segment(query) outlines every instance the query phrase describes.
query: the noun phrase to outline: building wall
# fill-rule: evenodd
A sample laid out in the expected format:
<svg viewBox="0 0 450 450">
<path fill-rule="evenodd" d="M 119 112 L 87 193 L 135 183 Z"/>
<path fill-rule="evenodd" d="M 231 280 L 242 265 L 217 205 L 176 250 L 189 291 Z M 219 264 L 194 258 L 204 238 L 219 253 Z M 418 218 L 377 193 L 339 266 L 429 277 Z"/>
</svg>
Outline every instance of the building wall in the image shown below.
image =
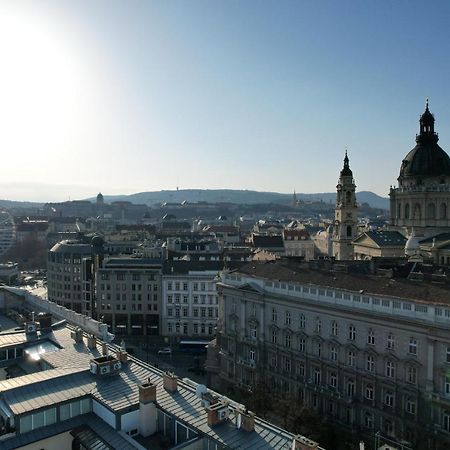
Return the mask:
<svg viewBox="0 0 450 450">
<path fill-rule="evenodd" d="M 60 305 L 62 305 L 77 312 L 87 313 L 82 298 L 82 258 L 91 254 L 90 245 L 77 243 L 73 244 L 61 242 L 51 249 L 48 254 L 47 268 L 48 290 L 48 299 Z"/>
<path fill-rule="evenodd" d="M 218 271 L 205 271 L 203 272 L 191 272 L 187 274 L 164 274 L 162 278 L 162 334 L 166 336 L 183 337 L 214 337 L 217 323 L 218 313 L 218 304 L 216 287 Z"/>
<path fill-rule="evenodd" d="M 111 267 L 98 268 L 96 283 L 96 307 L 97 313 L 104 321 L 110 325 L 112 333 L 140 335 L 153 334 L 157 335 L 159 330 L 159 319 L 161 288 L 161 280 L 160 269 L 145 267 L 140 268 L 136 267 L 128 269 Z"/>
<path fill-rule="evenodd" d="M 383 434 L 414 441 L 420 423 L 422 431 L 442 442 L 450 440 L 450 323 L 450 309 L 417 302 L 371 296 L 353 292 L 249 278 L 228 274 L 220 286 L 219 306 L 220 316 L 217 339 L 221 353 L 219 376 L 222 386 L 230 382 L 243 388 L 256 387 L 261 383 L 285 396 L 292 396 L 343 426 L 353 430 L 358 429 L 370 435 L 379 429 Z M 237 288 L 249 282 L 256 283 L 266 292 L 244 291 Z"/>
</svg>

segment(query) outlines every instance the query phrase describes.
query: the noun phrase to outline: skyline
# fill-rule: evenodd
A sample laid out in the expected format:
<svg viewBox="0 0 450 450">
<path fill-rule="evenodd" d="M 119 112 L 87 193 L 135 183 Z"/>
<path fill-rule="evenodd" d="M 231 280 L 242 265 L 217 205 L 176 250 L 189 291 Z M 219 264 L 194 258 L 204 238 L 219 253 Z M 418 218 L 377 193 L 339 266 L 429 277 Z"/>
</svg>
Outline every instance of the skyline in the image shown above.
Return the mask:
<svg viewBox="0 0 450 450">
<path fill-rule="evenodd" d="M 317 4 L 305 2 L 165 2 L 98 2 L 40 1 L 4 2 L 0 6 L 0 43 L 5 69 L 0 74 L 0 147 L 8 169 L 2 171 L 0 198 L 15 200 L 54 201 L 91 197 L 100 191 L 106 195 L 175 189 L 242 189 L 289 193 L 334 192 L 346 147 L 358 190 L 369 190 L 385 197 L 397 178 L 402 158 L 414 147 L 419 118 L 428 96 L 443 150 L 450 151 L 450 108 L 448 84 L 450 63 L 446 58 L 450 33 L 446 26 L 450 5 L 439 0 L 428 10 L 419 1 L 373 4 L 350 1 L 338 5 L 328 0 Z"/>
</svg>

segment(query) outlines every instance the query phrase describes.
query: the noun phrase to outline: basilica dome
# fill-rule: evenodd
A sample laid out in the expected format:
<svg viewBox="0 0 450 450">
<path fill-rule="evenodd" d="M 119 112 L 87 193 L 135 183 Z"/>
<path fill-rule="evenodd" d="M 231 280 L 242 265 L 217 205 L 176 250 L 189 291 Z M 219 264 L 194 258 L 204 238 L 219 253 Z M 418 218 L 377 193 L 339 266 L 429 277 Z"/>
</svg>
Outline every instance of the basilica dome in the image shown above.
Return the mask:
<svg viewBox="0 0 450 450">
<path fill-rule="evenodd" d="M 405 177 L 431 177 L 450 176 L 450 158 L 446 152 L 437 144 L 438 140 L 438 135 L 434 131 L 434 123 L 435 119 L 429 110 L 427 102 L 425 111 L 420 118 L 420 132 L 416 137 L 417 144 L 406 156 L 403 160 L 401 166 L 399 180 Z"/>
</svg>

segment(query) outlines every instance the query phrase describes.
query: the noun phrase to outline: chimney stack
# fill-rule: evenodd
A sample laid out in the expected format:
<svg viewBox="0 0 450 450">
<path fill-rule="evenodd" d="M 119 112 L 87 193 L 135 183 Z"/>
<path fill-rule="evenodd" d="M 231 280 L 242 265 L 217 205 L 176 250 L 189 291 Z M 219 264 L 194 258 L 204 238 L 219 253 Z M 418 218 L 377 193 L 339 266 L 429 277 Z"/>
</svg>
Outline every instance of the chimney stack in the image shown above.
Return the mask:
<svg viewBox="0 0 450 450">
<path fill-rule="evenodd" d="M 255 416 L 253 412 L 246 410 L 245 412 L 241 412 L 241 424 L 240 428 L 248 432 L 250 432 L 254 431 L 255 423 Z"/>
<path fill-rule="evenodd" d="M 108 348 L 106 342 L 102 342 L 102 354 L 103 356 L 107 356 L 108 354 Z"/>
<path fill-rule="evenodd" d="M 156 392 L 156 385 L 149 381 L 139 386 L 139 433 L 144 437 L 150 436 L 156 432 L 157 428 Z"/>
<path fill-rule="evenodd" d="M 207 420 L 208 426 L 212 427 L 227 420 L 229 415 L 229 409 L 228 404 L 222 401 L 220 401 L 212 405 L 210 405 L 205 408 L 207 413 Z"/>
<path fill-rule="evenodd" d="M 96 336 L 94 335 L 89 335 L 87 340 L 87 344 L 88 348 L 92 350 L 96 349 Z"/>
<path fill-rule="evenodd" d="M 171 393 L 175 393 L 177 390 L 177 383 L 178 377 L 173 373 L 168 371 L 163 374 L 163 386 L 165 390 Z"/>
<path fill-rule="evenodd" d="M 128 359 L 128 353 L 125 351 L 121 349 L 120 348 L 117 352 L 117 359 L 123 364 L 127 363 Z"/>
</svg>

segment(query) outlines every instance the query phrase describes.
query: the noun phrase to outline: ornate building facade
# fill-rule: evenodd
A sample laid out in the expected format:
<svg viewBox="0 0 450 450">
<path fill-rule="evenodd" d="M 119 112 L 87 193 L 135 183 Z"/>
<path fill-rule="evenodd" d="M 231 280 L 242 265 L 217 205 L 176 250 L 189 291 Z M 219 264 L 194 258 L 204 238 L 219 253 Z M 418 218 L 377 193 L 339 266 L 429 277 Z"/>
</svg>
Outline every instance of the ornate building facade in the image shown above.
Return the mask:
<svg viewBox="0 0 450 450">
<path fill-rule="evenodd" d="M 420 119 L 420 131 L 416 138 L 416 145 L 406 156 L 402 161 L 398 182 L 398 187 L 390 187 L 390 205 L 391 227 L 406 234 L 410 234 L 413 227 L 417 235 L 427 237 L 450 231 L 450 157 L 438 144 L 438 135 L 434 129 L 435 120 L 429 108 L 427 99 L 426 108 Z"/>
<path fill-rule="evenodd" d="M 353 260 L 353 249 L 352 242 L 357 236 L 357 208 L 355 192 L 356 186 L 354 181 L 352 172 L 349 165 L 349 159 L 346 152 L 344 160 L 344 166 L 340 173 L 340 177 L 337 186 L 337 196 L 335 212 L 335 223 L 333 237 L 333 255 L 336 260 Z"/>
</svg>

